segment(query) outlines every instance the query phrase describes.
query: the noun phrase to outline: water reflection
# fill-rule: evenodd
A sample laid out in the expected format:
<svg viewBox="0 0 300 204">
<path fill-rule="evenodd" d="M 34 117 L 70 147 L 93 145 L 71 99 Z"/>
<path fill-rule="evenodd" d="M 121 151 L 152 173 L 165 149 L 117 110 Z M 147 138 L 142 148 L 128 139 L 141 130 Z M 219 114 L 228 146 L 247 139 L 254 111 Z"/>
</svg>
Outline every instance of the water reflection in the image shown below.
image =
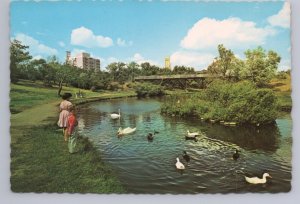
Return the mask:
<svg viewBox="0 0 300 204">
<path fill-rule="evenodd" d="M 201 192 L 210 193 L 239 192 L 284 192 L 289 191 L 291 178 L 291 130 L 291 119 L 278 120 L 276 124 L 263 127 L 226 127 L 221 125 L 205 123 L 195 118 L 187 119 L 164 116 L 160 114 L 160 102 L 155 100 L 143 100 L 127 99 L 102 102 L 89 104 L 81 107 L 79 115 L 80 132 L 92 139 L 101 152 L 103 159 L 110 164 L 117 173 L 122 183 L 130 193 L 197 193 Z M 235 173 L 238 169 L 260 177 L 265 170 L 272 175 L 273 179 L 264 186 L 252 186 L 247 184 L 243 176 Z M 116 134 L 119 127 L 137 127 L 136 133 L 118 138 Z M 185 140 L 186 130 L 195 131 L 200 131 L 202 134 L 196 142 L 192 140 Z M 187 168 L 182 172 L 176 171 L 175 163 L 178 156 Z M 121 119 L 112 120 L 109 114 L 121 108 Z M 191 158 L 190 162 L 185 162 L 182 157 L 183 150 L 187 151 Z M 241 150 L 239 159 L 235 162 L 232 158 L 235 149 Z M 154 136 L 153 141 L 149 142 L 147 138 L 147 133 L 153 133 L 155 129 L 159 133 Z"/>
<path fill-rule="evenodd" d="M 273 124 L 262 127 L 257 128 L 257 127 L 250 126 L 230 127 L 225 127 L 217 124 L 212 126 L 207 129 L 206 134 L 209 137 L 233 143 L 247 150 L 261 150 L 266 151 L 275 152 L 278 147 L 278 140 L 280 133 L 276 124 Z M 206 124 L 202 126 L 207 126 Z"/>
</svg>

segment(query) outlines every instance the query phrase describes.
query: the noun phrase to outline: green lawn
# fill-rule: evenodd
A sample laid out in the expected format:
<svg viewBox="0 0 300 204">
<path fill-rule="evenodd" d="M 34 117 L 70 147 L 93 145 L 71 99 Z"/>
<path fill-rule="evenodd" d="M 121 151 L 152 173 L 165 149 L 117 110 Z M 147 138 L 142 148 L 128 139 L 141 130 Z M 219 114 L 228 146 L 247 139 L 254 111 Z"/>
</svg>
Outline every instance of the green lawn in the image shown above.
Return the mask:
<svg viewBox="0 0 300 204">
<path fill-rule="evenodd" d="M 61 193 L 65 192 L 72 193 L 120 193 L 125 192 L 119 181 L 108 166 L 102 162 L 99 152 L 95 150 L 87 139 L 81 138 L 78 142 L 78 147 L 79 152 L 72 154 L 68 154 L 67 144 L 63 140 L 62 132 L 54 125 L 45 125 L 35 127 L 28 131 L 14 143 L 11 146 L 12 151 L 11 158 L 11 189 L 15 192 L 56 192 Z"/>
<path fill-rule="evenodd" d="M 78 153 L 72 154 L 68 154 L 67 144 L 64 142 L 61 130 L 57 127 L 56 122 L 58 118 L 58 110 L 57 106 L 61 100 L 57 95 L 57 88 L 44 88 L 41 83 L 33 83 L 26 81 L 22 81 L 17 84 L 11 84 L 11 102 L 10 106 L 13 111 L 11 117 L 11 126 L 10 130 L 11 136 L 11 189 L 15 192 L 66 192 L 71 193 L 75 192 L 82 193 L 122 193 L 126 191 L 108 165 L 102 162 L 100 154 L 86 138 L 81 138 L 78 143 Z M 78 104 L 98 100 L 120 97 L 134 96 L 136 94 L 132 91 L 120 92 L 93 92 L 84 90 L 85 98 L 75 99 L 71 102 Z M 62 92 L 68 92 L 75 93 L 79 89 L 64 87 Z"/>
<path fill-rule="evenodd" d="M 58 87 L 44 87 L 41 82 L 32 82 L 23 80 L 15 84 L 11 84 L 10 97 L 11 101 L 10 102 L 10 109 L 12 114 L 18 113 L 23 111 L 34 106 L 61 100 L 61 98 L 57 96 Z M 104 98 L 112 98 L 128 96 L 136 96 L 135 92 L 131 90 L 118 92 L 105 91 L 97 92 L 93 92 L 88 90 L 84 90 L 72 87 L 63 87 L 62 93 L 69 92 L 73 94 L 72 100 L 75 104 L 78 103 L 82 103 L 91 101 L 100 100 Z M 83 93 L 84 97 L 76 99 L 75 94 L 79 92 Z"/>
<path fill-rule="evenodd" d="M 291 89 L 292 91 L 291 84 L 291 77 L 289 76 L 288 75 L 286 79 L 273 79 L 270 84 L 272 88 L 275 92 L 278 97 L 279 103 L 282 110 L 289 111 L 291 110 L 292 106 Z"/>
</svg>

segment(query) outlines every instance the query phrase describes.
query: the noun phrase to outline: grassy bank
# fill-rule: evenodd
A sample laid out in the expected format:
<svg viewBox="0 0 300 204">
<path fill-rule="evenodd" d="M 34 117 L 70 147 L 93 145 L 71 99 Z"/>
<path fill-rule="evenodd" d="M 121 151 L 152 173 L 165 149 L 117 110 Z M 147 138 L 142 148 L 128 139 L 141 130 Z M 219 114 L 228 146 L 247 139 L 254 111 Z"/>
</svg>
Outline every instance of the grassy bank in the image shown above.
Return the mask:
<svg viewBox="0 0 300 204">
<path fill-rule="evenodd" d="M 44 87 L 42 83 L 37 81 L 38 82 L 32 82 L 24 80 L 16 84 L 11 84 L 10 99 L 11 99 L 10 103 L 10 107 L 11 113 L 16 114 L 34 106 L 57 101 L 59 104 L 60 98 L 57 94 L 58 87 Z M 116 98 L 121 97 L 136 96 L 135 92 L 131 90 L 118 92 L 104 91 L 99 92 L 95 92 L 87 90 L 80 90 L 84 94 L 83 98 L 76 98 L 74 94 L 80 91 L 79 89 L 71 87 L 63 87 L 62 93 L 69 92 L 73 94 L 72 100 L 74 104 L 79 104 L 87 102 L 95 101 L 99 100 Z"/>
<path fill-rule="evenodd" d="M 271 87 L 275 92 L 277 96 L 279 101 L 279 105 L 282 111 L 287 111 L 287 112 L 291 111 L 292 107 L 291 88 L 291 79 L 290 75 L 287 75 L 285 79 L 273 79 L 270 84 Z"/>
<path fill-rule="evenodd" d="M 12 150 L 11 157 L 12 158 L 11 165 L 11 189 L 15 192 L 56 192 L 61 193 L 65 192 L 72 193 L 78 192 L 85 193 L 121 193 L 125 191 L 116 177 L 108 166 L 102 162 L 98 152 L 92 147 L 89 141 L 83 138 L 78 140 L 78 152 L 74 154 L 68 154 L 67 143 L 64 143 L 61 131 L 54 125 L 50 125 L 34 126 L 31 131 L 26 131 L 22 137 L 19 137 L 17 141 L 11 145 Z M 55 121 L 55 118 L 50 119 Z"/>
<path fill-rule="evenodd" d="M 11 189 L 15 192 L 60 192 L 105 193 L 123 193 L 125 190 L 120 183 L 108 165 L 102 162 L 100 154 L 86 138 L 80 138 L 78 142 L 78 152 L 74 154 L 68 154 L 67 143 L 64 143 L 61 130 L 57 127 L 56 123 L 58 116 L 58 110 L 57 106 L 61 100 L 57 95 L 57 88 L 45 88 L 38 84 L 32 84 L 29 82 L 24 81 L 16 85 L 11 84 L 11 108 L 17 112 L 12 112 L 11 119 Z M 84 91 L 85 97 L 73 100 L 74 105 L 94 101 L 122 97 L 129 97 L 134 95 L 134 91 L 118 92 L 96 92 Z M 69 92 L 73 93 L 78 90 L 70 88 L 64 87 L 63 92 Z"/>
</svg>

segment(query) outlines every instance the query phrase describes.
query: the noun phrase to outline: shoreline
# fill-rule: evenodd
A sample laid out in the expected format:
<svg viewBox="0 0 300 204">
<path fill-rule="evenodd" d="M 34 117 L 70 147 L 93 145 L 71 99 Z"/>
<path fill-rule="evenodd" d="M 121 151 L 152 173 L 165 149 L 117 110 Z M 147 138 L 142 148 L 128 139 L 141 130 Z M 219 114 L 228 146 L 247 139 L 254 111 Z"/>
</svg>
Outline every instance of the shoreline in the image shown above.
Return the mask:
<svg viewBox="0 0 300 204">
<path fill-rule="evenodd" d="M 126 193 L 126 189 L 121 184 L 119 179 L 109 166 L 102 162 L 101 155 L 94 147 L 94 143 L 86 137 L 80 137 L 78 142 L 80 147 L 89 151 L 81 151 L 76 154 L 69 154 L 67 146 L 63 141 L 61 131 L 56 124 L 58 116 L 58 106 L 61 100 L 57 98 L 50 98 L 49 102 L 41 105 L 37 104 L 16 114 L 11 114 L 10 120 L 11 124 L 10 128 L 11 138 L 11 175 L 10 179 L 11 183 L 11 190 L 14 192 L 44 192 L 67 193 L 97 193 L 101 194 L 110 193 Z M 99 96 L 91 95 L 88 97 L 73 99 L 72 103 L 78 106 L 92 102 L 103 101 L 121 98 L 137 97 L 137 94 L 133 91 L 121 91 L 119 92 L 111 92 L 99 93 Z M 172 95 L 175 91 L 170 91 L 165 95 Z M 78 189 L 78 185 L 84 187 L 84 189 Z M 77 181 L 78 177 L 83 180 Z M 185 91 L 180 94 L 187 94 Z M 72 171 L 72 175 L 67 173 Z"/>
<path fill-rule="evenodd" d="M 68 193 L 98 193 L 102 194 L 109 193 L 125 193 L 126 191 L 111 167 L 103 162 L 98 150 L 96 150 L 93 143 L 86 137 L 79 136 L 78 145 L 79 152 L 75 154 L 68 153 L 67 143 L 64 143 L 61 131 L 57 126 L 56 122 L 58 115 L 57 106 L 61 100 L 58 99 L 42 105 L 36 105 L 17 114 L 11 114 L 10 120 L 11 124 L 10 128 L 11 142 L 11 163 L 10 161 L 11 174 L 10 178 L 11 184 L 11 190 L 18 193 L 23 192 L 45 192 Z M 117 94 L 113 93 L 104 95 L 97 97 L 93 97 L 71 100 L 74 104 L 79 106 L 91 102 L 114 99 L 117 98 L 136 97 L 136 94 L 130 93 L 125 93 Z M 73 166 L 79 168 L 74 171 Z M 85 187 L 85 189 L 78 189 L 78 187 Z"/>
</svg>

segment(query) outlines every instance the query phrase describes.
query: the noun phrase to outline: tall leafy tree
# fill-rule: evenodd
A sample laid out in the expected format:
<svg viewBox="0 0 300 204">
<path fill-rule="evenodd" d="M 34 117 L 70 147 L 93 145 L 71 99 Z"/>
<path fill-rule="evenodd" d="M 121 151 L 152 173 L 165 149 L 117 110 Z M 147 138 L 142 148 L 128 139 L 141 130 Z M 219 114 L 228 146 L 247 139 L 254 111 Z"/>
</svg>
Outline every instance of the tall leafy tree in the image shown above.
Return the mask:
<svg viewBox="0 0 300 204">
<path fill-rule="evenodd" d="M 15 39 L 11 42 L 10 51 L 10 74 L 11 82 L 13 83 L 17 82 L 20 77 L 21 77 L 22 69 L 24 69 L 28 64 L 32 57 L 27 50 L 30 47 L 28 46 L 22 45 L 21 42 Z"/>
<path fill-rule="evenodd" d="M 208 66 L 208 72 L 214 74 L 218 74 L 224 77 L 229 75 L 232 71 L 233 67 L 233 63 L 236 59 L 233 52 L 229 49 L 227 49 L 221 44 L 222 45 L 218 45 L 218 50 L 219 56 L 215 58 L 211 65 Z"/>
<path fill-rule="evenodd" d="M 266 52 L 263 48 L 259 46 L 258 48 L 251 50 L 247 50 L 245 53 L 246 58 L 245 62 L 246 68 L 246 73 L 249 78 L 258 86 L 263 86 L 267 84 L 274 76 L 278 68 L 278 64 L 280 63 L 281 58 L 276 52 L 272 51 L 272 50 L 267 53 Z"/>
<path fill-rule="evenodd" d="M 129 76 L 129 80 L 132 81 L 134 80 L 134 77 L 140 75 L 141 71 L 140 66 L 135 62 L 130 62 L 127 66 Z"/>
<path fill-rule="evenodd" d="M 141 64 L 141 71 L 142 75 L 146 75 L 147 76 L 151 75 L 155 75 L 159 73 L 159 67 L 158 67 L 154 65 L 152 65 L 148 62 L 145 62 Z"/>
</svg>

